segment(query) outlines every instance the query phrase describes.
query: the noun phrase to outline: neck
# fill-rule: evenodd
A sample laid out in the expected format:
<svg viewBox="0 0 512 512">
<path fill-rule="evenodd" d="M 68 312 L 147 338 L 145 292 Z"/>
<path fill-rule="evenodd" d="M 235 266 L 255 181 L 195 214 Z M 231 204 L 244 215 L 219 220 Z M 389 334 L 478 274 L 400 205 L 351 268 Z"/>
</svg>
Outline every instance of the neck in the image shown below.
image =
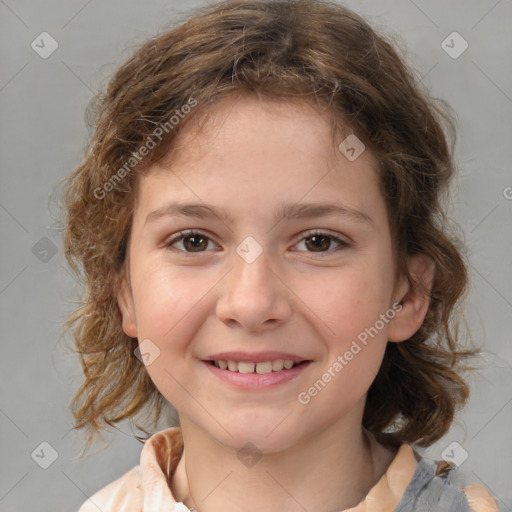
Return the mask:
<svg viewBox="0 0 512 512">
<path fill-rule="evenodd" d="M 348 509 L 357 506 L 384 473 L 396 452 L 380 445 L 362 429 L 361 423 L 345 424 L 336 424 L 292 447 L 276 453 L 265 454 L 253 465 L 243 465 L 237 455 L 237 450 L 220 444 L 192 423 L 181 420 L 185 450 L 173 476 L 171 485 L 175 499 L 200 512 L 232 512 L 265 510 L 269 512 L 315 510 L 319 512 L 330 512 Z"/>
</svg>

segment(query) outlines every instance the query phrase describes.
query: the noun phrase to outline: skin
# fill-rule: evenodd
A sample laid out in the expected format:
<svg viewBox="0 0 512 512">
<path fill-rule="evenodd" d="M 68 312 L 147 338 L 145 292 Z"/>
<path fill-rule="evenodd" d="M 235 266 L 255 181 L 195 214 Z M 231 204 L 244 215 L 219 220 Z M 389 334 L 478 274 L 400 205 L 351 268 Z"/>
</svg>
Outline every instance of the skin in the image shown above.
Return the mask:
<svg viewBox="0 0 512 512">
<path fill-rule="evenodd" d="M 149 338 L 161 353 L 146 369 L 162 395 L 177 408 L 186 448 L 170 484 L 176 499 L 205 512 L 224 511 L 340 510 L 356 506 L 384 473 L 396 452 L 375 442 L 362 428 L 362 416 L 367 392 L 381 364 L 387 342 L 406 341 L 421 325 L 429 304 L 407 281 L 394 274 L 394 255 L 385 202 L 380 191 L 374 156 L 367 149 L 352 163 L 332 143 L 329 116 L 302 100 L 261 101 L 252 96 L 240 95 L 215 104 L 200 132 L 192 121 L 184 128 L 171 160 L 152 166 L 139 183 L 126 264 L 118 297 L 125 333 L 142 341 Z M 213 376 L 202 361 L 215 352 L 232 350 L 257 351 L 274 350 L 291 352 L 313 362 L 295 378 L 271 390 L 238 390 Z M 296 397 L 319 379 L 362 332 L 399 301 L 402 309 L 306 406 Z M 337 202 L 367 215 L 369 222 L 346 216 L 273 221 L 272 214 L 282 203 Z M 227 210 L 234 222 L 228 223 L 215 216 L 204 219 L 164 216 L 145 222 L 148 214 L 175 200 L 210 204 Z M 248 235 L 259 243 L 263 253 L 249 264 L 235 250 Z M 189 238 L 165 247 L 170 238 L 185 229 L 196 229 L 207 238 L 196 253 Z M 409 261 L 411 274 L 428 285 L 433 271 L 419 255 Z M 241 463 L 236 452 L 250 441 L 263 457 L 251 468 Z M 312 228 L 343 240 L 344 244 L 322 239 L 327 248 L 315 250 L 310 237 Z"/>
</svg>

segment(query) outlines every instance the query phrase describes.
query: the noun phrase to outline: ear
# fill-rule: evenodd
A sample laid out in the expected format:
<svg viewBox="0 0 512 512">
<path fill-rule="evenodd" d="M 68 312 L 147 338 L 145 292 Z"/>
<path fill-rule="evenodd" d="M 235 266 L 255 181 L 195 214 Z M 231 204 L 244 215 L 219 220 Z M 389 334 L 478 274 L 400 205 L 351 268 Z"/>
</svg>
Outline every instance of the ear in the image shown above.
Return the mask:
<svg viewBox="0 0 512 512">
<path fill-rule="evenodd" d="M 397 308 L 395 317 L 389 322 L 388 331 L 388 341 L 395 342 L 399 342 L 407 340 L 418 331 L 422 324 L 427 313 L 430 303 L 429 295 L 432 287 L 435 267 L 434 263 L 430 258 L 425 255 L 419 254 L 410 257 L 408 261 L 409 272 L 414 282 L 405 279 L 401 282 L 394 300 L 400 304 L 401 309 Z"/>
<path fill-rule="evenodd" d="M 124 266 L 118 277 L 117 300 L 122 320 L 122 326 L 124 333 L 133 338 L 137 338 L 137 329 L 135 313 L 135 308 L 131 286 L 127 269 L 126 271 Z"/>
</svg>

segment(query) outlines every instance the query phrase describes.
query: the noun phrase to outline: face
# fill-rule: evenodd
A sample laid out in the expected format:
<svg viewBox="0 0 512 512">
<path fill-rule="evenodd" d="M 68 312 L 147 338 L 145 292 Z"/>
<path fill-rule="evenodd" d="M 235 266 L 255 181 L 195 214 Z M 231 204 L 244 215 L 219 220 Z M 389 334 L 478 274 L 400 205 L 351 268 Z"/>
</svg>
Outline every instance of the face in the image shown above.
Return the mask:
<svg viewBox="0 0 512 512">
<path fill-rule="evenodd" d="M 404 324 L 402 306 L 392 307 L 406 295 L 404 286 L 395 287 L 393 251 L 385 203 L 380 191 L 374 158 L 367 149 L 352 162 L 332 143 L 329 119 L 304 102 L 262 102 L 246 95 L 216 104 L 203 131 L 196 133 L 191 123 L 182 134 L 179 147 L 166 164 L 154 165 L 140 181 L 131 231 L 126 279 L 118 296 L 125 333 L 138 339 L 143 353 L 147 352 L 147 371 L 160 392 L 177 409 L 182 424 L 192 424 L 220 443 L 238 448 L 251 440 L 260 450 L 270 452 L 286 448 L 344 422 L 361 421 L 366 393 L 380 366 L 387 342 L 411 334 L 416 327 Z"/>
</svg>

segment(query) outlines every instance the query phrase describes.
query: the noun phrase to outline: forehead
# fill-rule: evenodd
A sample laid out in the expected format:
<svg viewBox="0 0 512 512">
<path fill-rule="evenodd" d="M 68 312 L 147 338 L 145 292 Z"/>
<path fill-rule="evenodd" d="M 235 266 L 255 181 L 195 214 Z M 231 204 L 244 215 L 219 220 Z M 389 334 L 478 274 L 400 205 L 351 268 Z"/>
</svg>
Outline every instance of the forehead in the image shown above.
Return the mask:
<svg viewBox="0 0 512 512">
<path fill-rule="evenodd" d="M 333 129 L 333 114 L 328 110 L 321 111 L 313 104 L 304 100 L 261 100 L 251 94 L 227 98 L 203 111 L 201 116 L 186 126 L 163 161 L 150 167 L 141 179 L 139 201 L 143 210 L 162 206 L 171 199 L 218 204 L 229 214 L 230 206 L 235 215 L 237 207 L 272 205 L 275 212 L 281 203 L 316 202 L 337 202 L 344 197 L 347 208 L 361 209 L 365 203 L 376 202 L 379 189 L 375 157 L 366 149 L 356 160 L 351 161 L 339 150 Z"/>
<path fill-rule="evenodd" d="M 257 152 L 264 143 L 266 151 L 272 151 L 272 147 L 279 148 L 285 145 L 304 155 L 319 157 L 332 160 L 334 156 L 333 112 L 324 107 L 318 106 L 309 100 L 301 98 L 260 98 L 254 94 L 239 92 L 228 96 L 208 106 L 202 108 L 186 125 L 174 143 L 172 148 L 164 162 L 179 165 L 184 162 L 190 163 L 208 158 L 223 158 L 236 156 L 240 151 L 251 152 L 251 143 L 254 139 L 253 152 Z M 258 153 L 259 158 L 265 156 Z"/>
</svg>

